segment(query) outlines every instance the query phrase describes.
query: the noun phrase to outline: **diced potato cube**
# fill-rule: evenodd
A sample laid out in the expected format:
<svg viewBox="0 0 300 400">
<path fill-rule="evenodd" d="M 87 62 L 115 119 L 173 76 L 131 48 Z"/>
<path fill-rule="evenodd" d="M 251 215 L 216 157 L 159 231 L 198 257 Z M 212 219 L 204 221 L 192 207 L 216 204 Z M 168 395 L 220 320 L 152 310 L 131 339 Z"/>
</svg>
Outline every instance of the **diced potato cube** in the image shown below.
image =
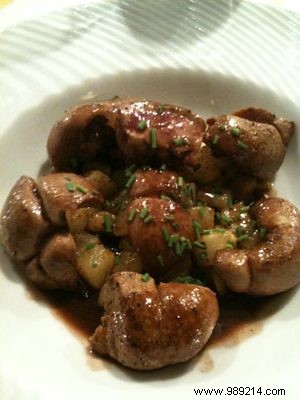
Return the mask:
<svg viewBox="0 0 300 400">
<path fill-rule="evenodd" d="M 100 243 L 99 237 L 85 232 L 80 234 L 74 235 L 74 239 L 77 247 L 77 257 L 76 255 L 77 268 L 79 275 L 83 278 L 93 287 L 98 289 L 102 287 L 108 275 L 112 271 L 115 264 L 115 254 Z"/>
<path fill-rule="evenodd" d="M 214 220 L 215 212 L 213 208 L 202 206 L 198 206 L 196 207 L 192 207 L 188 209 L 188 211 L 191 216 L 193 220 L 195 220 L 200 223 L 202 229 L 210 229 L 214 227 Z"/>
<path fill-rule="evenodd" d="M 107 277 L 112 271 L 114 267 L 115 263 L 115 254 L 101 244 L 93 244 L 95 245 L 86 246 L 86 248 L 79 252 L 77 256 L 77 269 L 79 274 L 93 287 L 97 289 L 100 289 L 104 283 Z"/>
<path fill-rule="evenodd" d="M 137 272 L 141 273 L 143 268 L 142 265 L 140 258 L 138 254 L 138 253 L 130 251 L 123 251 L 118 255 L 116 256 L 115 265 L 113 271 L 113 272 L 130 271 Z"/>
<path fill-rule="evenodd" d="M 78 209 L 70 209 L 66 210 L 66 217 L 69 228 L 71 233 L 74 234 L 80 233 L 82 231 L 86 229 L 89 219 L 89 212 L 88 208 L 80 208 Z"/>
<path fill-rule="evenodd" d="M 201 236 L 201 241 L 199 242 L 203 245 L 202 248 L 195 248 L 194 253 L 196 260 L 197 264 L 201 266 L 209 266 L 213 265 L 216 253 L 219 250 L 231 248 L 236 248 L 236 237 L 232 232 L 224 230 L 223 232 L 220 228 L 220 231 L 216 230 L 213 230 L 209 233 Z"/>
</svg>

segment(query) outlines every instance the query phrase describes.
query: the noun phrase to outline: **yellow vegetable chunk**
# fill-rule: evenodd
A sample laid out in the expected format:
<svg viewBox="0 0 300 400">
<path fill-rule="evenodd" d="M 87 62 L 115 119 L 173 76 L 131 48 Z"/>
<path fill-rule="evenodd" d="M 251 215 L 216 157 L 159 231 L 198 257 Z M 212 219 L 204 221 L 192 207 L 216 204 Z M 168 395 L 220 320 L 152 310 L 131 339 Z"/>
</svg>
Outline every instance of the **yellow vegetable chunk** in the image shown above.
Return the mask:
<svg viewBox="0 0 300 400">
<path fill-rule="evenodd" d="M 210 266 L 214 264 L 215 256 L 218 250 L 226 249 L 231 248 L 236 248 L 236 237 L 232 232 L 220 229 L 220 231 L 216 229 L 207 234 L 201 236 L 201 240 L 202 248 L 194 248 L 194 254 L 196 259 L 196 263 L 200 266 Z"/>
</svg>

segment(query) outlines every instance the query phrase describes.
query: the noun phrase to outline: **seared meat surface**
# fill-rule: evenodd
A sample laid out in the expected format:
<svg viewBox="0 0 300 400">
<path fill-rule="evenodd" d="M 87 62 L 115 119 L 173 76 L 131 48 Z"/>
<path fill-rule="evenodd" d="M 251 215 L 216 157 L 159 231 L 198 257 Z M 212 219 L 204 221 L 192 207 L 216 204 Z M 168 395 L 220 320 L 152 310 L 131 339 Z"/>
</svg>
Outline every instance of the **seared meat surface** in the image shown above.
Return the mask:
<svg viewBox="0 0 300 400">
<path fill-rule="evenodd" d="M 142 164 L 149 162 L 153 158 L 171 162 L 176 160 L 193 166 L 196 162 L 195 157 L 201 145 L 206 125 L 203 119 L 186 109 L 171 105 L 163 105 L 157 102 L 145 101 L 133 101 L 126 99 L 108 101 L 96 104 L 80 106 L 70 111 L 63 120 L 59 122 L 50 133 L 47 146 L 50 159 L 57 170 L 70 171 L 75 169 L 78 164 L 92 159 L 108 151 L 106 145 L 112 145 L 111 149 L 118 149 L 126 161 Z"/>
<path fill-rule="evenodd" d="M 147 281 L 143 280 L 143 275 L 132 272 L 123 272 L 112 275 L 101 290 L 101 302 L 106 312 L 102 320 L 102 325 L 99 326 L 90 340 L 93 348 L 98 354 L 108 354 L 126 366 L 140 370 L 149 370 L 159 368 L 171 364 L 183 362 L 191 358 L 201 350 L 209 338 L 217 321 L 219 312 L 216 296 L 210 289 L 198 286 L 174 283 L 162 283 L 157 286 L 152 278 Z"/>
<path fill-rule="evenodd" d="M 16 183 L 12 189 L 3 208 L 1 216 L 1 238 L 6 250 L 10 256 L 19 261 L 25 261 L 31 258 L 37 252 L 42 239 L 48 231 L 50 225 L 43 211 L 40 200 L 37 195 L 35 180 L 26 176 L 22 176 Z"/>
</svg>

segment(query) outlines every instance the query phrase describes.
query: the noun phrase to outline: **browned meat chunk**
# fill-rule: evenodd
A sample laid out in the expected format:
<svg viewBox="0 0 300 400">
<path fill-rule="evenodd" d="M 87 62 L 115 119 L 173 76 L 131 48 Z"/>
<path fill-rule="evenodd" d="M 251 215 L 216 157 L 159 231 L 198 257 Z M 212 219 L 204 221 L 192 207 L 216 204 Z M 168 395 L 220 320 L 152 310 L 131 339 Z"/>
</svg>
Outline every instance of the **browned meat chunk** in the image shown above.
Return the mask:
<svg viewBox="0 0 300 400">
<path fill-rule="evenodd" d="M 71 234 L 64 232 L 60 232 L 53 235 L 44 243 L 40 252 L 40 264 L 48 276 L 58 283 L 58 287 L 62 288 L 75 289 L 77 285 L 76 256 L 76 246 Z"/>
<path fill-rule="evenodd" d="M 43 176 L 37 179 L 37 190 L 42 200 L 46 212 L 49 218 L 54 224 L 62 226 L 66 224 L 65 212 L 70 207 L 74 208 L 85 207 L 92 207 L 99 208 L 102 204 L 103 200 L 102 195 L 96 192 L 94 187 L 88 179 L 78 175 L 70 173 L 56 173 Z"/>
<path fill-rule="evenodd" d="M 258 202 L 252 207 L 251 212 L 252 216 L 262 228 L 266 230 L 266 238 L 251 249 L 218 250 L 215 260 L 214 270 L 217 274 L 231 290 L 256 295 L 270 295 L 288 290 L 300 282 L 300 214 L 296 207 L 286 200 L 278 198 L 267 198 Z"/>
<path fill-rule="evenodd" d="M 122 218 L 124 224 L 127 224 L 127 232 L 124 228 L 119 235 L 128 234 L 142 261 L 144 267 L 152 276 L 163 278 L 171 271 L 189 272 L 190 262 L 189 250 L 194 239 L 193 223 L 190 214 L 181 207 L 176 202 L 155 198 L 138 198 L 131 202 L 128 208 Z M 134 219 L 129 218 L 134 214 Z M 116 230 L 116 234 L 120 233 Z"/>
<path fill-rule="evenodd" d="M 131 101 L 127 99 L 123 99 L 88 105 L 80 106 L 70 111 L 62 121 L 58 122 L 49 135 L 47 146 L 49 157 L 56 169 L 68 171 L 73 170 L 72 165 L 96 158 L 107 152 L 109 147 L 117 146 L 126 160 L 144 164 L 153 158 L 161 160 L 175 161 L 179 160 L 189 165 L 195 165 L 201 144 L 206 125 L 204 120 L 189 110 L 171 105 L 163 105 L 159 103 L 148 101 Z"/>
<path fill-rule="evenodd" d="M 10 193 L 3 208 L 1 216 L 1 236 L 2 242 L 8 254 L 15 259 L 19 261 L 25 261 L 34 256 L 38 249 L 41 240 L 49 230 L 49 224 L 44 216 L 40 201 L 36 194 L 36 186 L 34 180 L 23 175 L 15 184 Z"/>
<path fill-rule="evenodd" d="M 256 122 L 233 115 L 218 117 L 212 125 L 208 129 L 205 140 L 212 148 L 216 155 L 225 155 L 237 165 L 244 174 L 248 175 L 252 175 L 262 180 L 272 180 L 275 174 L 279 168 L 284 158 L 285 152 L 285 147 L 279 131 L 272 125 L 266 123 Z"/>
<path fill-rule="evenodd" d="M 134 172 L 135 181 L 129 192 L 129 198 L 146 197 L 154 197 L 167 196 L 181 204 L 187 205 L 191 202 L 196 190 L 194 184 L 189 184 L 187 186 L 182 177 L 175 173 L 170 171 L 149 170 L 141 171 L 142 170 Z"/>
<path fill-rule="evenodd" d="M 295 126 L 294 122 L 286 120 L 285 118 L 277 117 L 273 114 L 266 110 L 260 108 L 251 107 L 242 109 L 235 112 L 232 114 L 239 117 L 247 119 L 251 121 L 269 124 L 274 125 L 277 129 L 280 135 L 285 146 L 287 146 L 290 140 L 293 135 L 295 130 Z"/>
<path fill-rule="evenodd" d="M 107 354 L 126 366 L 138 370 L 148 370 L 160 368 L 167 365 L 187 361 L 198 353 L 207 342 L 214 328 L 219 314 L 218 305 L 215 294 L 207 288 L 190 284 L 162 283 L 157 287 L 151 277 L 147 282 L 140 274 L 132 272 L 123 272 L 113 274 L 102 288 L 101 297 L 103 306 L 107 313 L 102 319 L 102 325 L 98 327 L 90 340 L 94 351 L 100 354 Z"/>
</svg>

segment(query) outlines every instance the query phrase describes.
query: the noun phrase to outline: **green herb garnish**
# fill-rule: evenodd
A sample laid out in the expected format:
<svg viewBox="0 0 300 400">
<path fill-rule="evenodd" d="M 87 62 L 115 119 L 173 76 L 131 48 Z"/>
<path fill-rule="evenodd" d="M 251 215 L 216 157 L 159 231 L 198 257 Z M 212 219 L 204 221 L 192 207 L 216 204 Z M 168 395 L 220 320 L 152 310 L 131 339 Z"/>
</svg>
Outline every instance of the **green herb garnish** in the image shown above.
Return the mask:
<svg viewBox="0 0 300 400">
<path fill-rule="evenodd" d="M 245 150 L 248 148 L 248 145 L 245 143 L 239 140 L 237 141 L 237 145 L 240 149 Z"/>
<path fill-rule="evenodd" d="M 66 186 L 65 184 L 67 190 L 71 192 L 74 192 L 76 190 L 76 186 L 75 185 L 72 181 L 70 181 L 66 182 Z"/>
<path fill-rule="evenodd" d="M 128 188 L 132 187 L 136 180 L 136 176 L 135 175 L 131 175 L 127 182 L 125 186 Z"/>
<path fill-rule="evenodd" d="M 234 127 L 230 129 L 230 133 L 234 136 L 239 136 L 240 134 L 240 132 L 238 128 L 236 127 Z"/>
<path fill-rule="evenodd" d="M 176 146 L 180 146 L 187 145 L 190 143 L 188 138 L 183 136 L 178 137 L 174 138 L 174 143 Z"/>
<path fill-rule="evenodd" d="M 194 220 L 193 219 L 192 225 L 193 223 L 194 232 L 197 240 L 199 240 L 201 233 L 201 229 L 202 229 L 201 225 L 198 221 Z"/>
<path fill-rule="evenodd" d="M 150 278 L 150 277 L 149 273 L 144 273 L 146 274 L 143 274 L 141 278 L 143 282 L 147 282 Z"/>
<path fill-rule="evenodd" d="M 143 221 L 145 219 L 149 212 L 149 209 L 146 207 L 145 207 L 140 211 L 139 216 Z"/>
<path fill-rule="evenodd" d="M 157 145 L 156 138 L 156 129 L 152 128 L 150 130 L 150 141 L 152 149 L 156 149 Z"/>
<path fill-rule="evenodd" d="M 128 216 L 128 221 L 132 222 L 134 219 L 137 213 L 137 210 L 135 209 L 131 209 Z"/>
<path fill-rule="evenodd" d="M 212 143 L 213 145 L 217 145 L 219 141 L 220 138 L 219 135 L 215 135 L 213 138 Z"/>
<path fill-rule="evenodd" d="M 145 130 L 147 127 L 147 122 L 145 120 L 141 120 L 138 125 L 138 129 L 141 131 Z"/>
<path fill-rule="evenodd" d="M 110 214 L 104 214 L 104 218 L 103 216 L 105 231 L 108 232 L 112 232 L 112 218 Z"/>
<path fill-rule="evenodd" d="M 90 242 L 86 244 L 85 249 L 85 250 L 89 250 L 93 249 L 96 245 L 96 243 L 94 242 Z"/>
</svg>

